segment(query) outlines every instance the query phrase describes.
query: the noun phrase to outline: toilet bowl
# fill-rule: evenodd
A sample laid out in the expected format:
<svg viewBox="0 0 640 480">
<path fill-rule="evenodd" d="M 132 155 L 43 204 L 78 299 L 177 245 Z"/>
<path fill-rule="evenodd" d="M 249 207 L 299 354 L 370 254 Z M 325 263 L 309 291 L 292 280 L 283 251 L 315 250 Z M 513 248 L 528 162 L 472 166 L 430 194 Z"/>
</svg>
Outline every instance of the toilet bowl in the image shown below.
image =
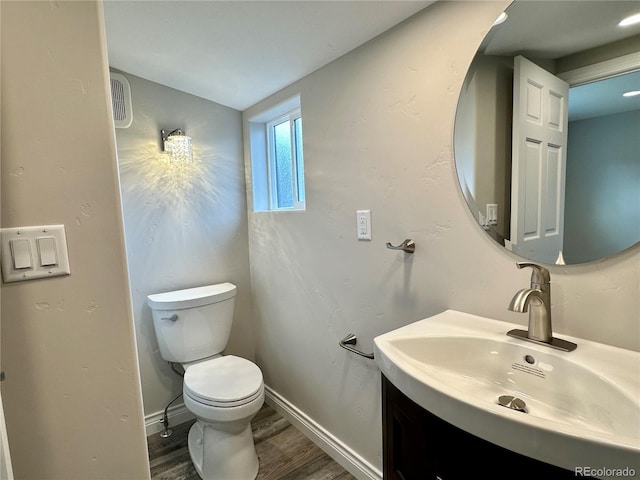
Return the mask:
<svg viewBox="0 0 640 480">
<path fill-rule="evenodd" d="M 189 432 L 188 447 L 191 459 L 197 472 L 203 480 L 251 480 L 256 477 L 259 466 L 251 429 L 250 421 L 260 409 L 264 401 L 264 385 L 262 373 L 258 366 L 246 359 L 232 355 L 221 356 L 230 334 L 236 288 L 232 283 L 214 285 L 151 295 L 146 300 L 152 310 L 153 321 L 162 357 L 169 362 L 181 363 L 184 369 L 183 395 L 185 407 L 194 414 L 197 420 Z"/>
<path fill-rule="evenodd" d="M 253 442 L 250 421 L 259 410 L 264 402 L 264 386 L 261 371 L 256 365 L 242 358 L 229 355 L 186 366 L 183 390 L 184 405 L 196 416 L 198 421 L 189 430 L 189 450 L 192 461 L 199 475 L 204 479 L 254 479 L 258 471 L 258 461 Z"/>
</svg>

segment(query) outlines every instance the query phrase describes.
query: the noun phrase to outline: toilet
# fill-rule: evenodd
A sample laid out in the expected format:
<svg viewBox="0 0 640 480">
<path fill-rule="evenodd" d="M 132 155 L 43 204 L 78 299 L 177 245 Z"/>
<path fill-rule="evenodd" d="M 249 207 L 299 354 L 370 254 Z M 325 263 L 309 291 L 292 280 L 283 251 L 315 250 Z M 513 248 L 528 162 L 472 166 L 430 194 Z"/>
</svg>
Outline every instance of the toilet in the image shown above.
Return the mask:
<svg viewBox="0 0 640 480">
<path fill-rule="evenodd" d="M 146 300 L 152 311 L 154 327 L 162 357 L 169 362 L 180 363 L 185 369 L 183 391 L 184 404 L 195 416 L 197 421 L 189 430 L 188 447 L 192 461 L 198 474 L 205 480 L 253 480 L 258 473 L 258 461 L 251 429 L 250 421 L 264 403 L 264 386 L 262 373 L 258 366 L 246 359 L 231 355 L 220 355 L 227 343 L 231 329 L 236 291 L 236 286 L 230 283 L 219 284 L 149 295 Z"/>
</svg>

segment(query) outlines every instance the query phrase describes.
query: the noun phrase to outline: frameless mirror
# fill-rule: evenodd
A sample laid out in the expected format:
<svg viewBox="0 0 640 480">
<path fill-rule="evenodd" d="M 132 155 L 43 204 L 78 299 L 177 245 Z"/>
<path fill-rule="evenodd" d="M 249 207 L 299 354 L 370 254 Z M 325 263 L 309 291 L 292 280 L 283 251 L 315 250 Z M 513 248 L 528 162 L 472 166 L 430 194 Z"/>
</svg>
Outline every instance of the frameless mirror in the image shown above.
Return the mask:
<svg viewBox="0 0 640 480">
<path fill-rule="evenodd" d="M 522 257 L 544 264 L 578 264 L 608 257 L 640 242 L 640 93 L 640 72 L 640 23 L 623 27 L 618 22 L 640 12 L 639 2 L 583 0 L 536 2 L 515 0 L 506 11 L 506 19 L 495 23 L 483 41 L 467 73 L 458 104 L 454 135 L 455 165 L 461 189 L 471 211 L 481 227 L 497 242 Z"/>
</svg>

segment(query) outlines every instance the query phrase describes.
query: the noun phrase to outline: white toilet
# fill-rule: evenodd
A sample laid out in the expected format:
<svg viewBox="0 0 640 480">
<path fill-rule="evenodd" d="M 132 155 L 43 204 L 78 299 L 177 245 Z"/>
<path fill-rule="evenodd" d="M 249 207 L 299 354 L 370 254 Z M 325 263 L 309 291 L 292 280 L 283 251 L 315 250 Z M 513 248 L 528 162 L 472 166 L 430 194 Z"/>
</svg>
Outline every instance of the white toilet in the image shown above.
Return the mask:
<svg viewBox="0 0 640 480">
<path fill-rule="evenodd" d="M 162 357 L 168 361 L 182 364 L 185 370 L 183 391 L 184 405 L 196 416 L 197 421 L 190 429 L 188 442 L 191 459 L 199 475 L 205 480 L 253 480 L 258 473 L 258 461 L 251 430 L 250 421 L 262 406 L 264 399 L 264 384 L 261 370 L 253 363 L 245 359 L 231 355 L 221 356 L 230 335 L 236 291 L 235 285 L 228 283 L 220 284 L 150 295 L 146 299 L 152 310 L 154 326 Z"/>
</svg>

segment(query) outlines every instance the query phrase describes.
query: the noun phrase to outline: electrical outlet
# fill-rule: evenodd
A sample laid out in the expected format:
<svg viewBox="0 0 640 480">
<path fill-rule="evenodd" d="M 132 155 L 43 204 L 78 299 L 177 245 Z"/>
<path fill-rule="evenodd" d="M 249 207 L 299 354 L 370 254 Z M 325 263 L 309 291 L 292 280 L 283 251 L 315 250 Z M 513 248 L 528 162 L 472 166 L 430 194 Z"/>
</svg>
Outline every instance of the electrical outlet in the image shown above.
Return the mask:
<svg viewBox="0 0 640 480">
<path fill-rule="evenodd" d="M 370 210 L 356 210 L 357 232 L 357 236 L 358 240 L 371 240 L 371 214 Z"/>
</svg>

